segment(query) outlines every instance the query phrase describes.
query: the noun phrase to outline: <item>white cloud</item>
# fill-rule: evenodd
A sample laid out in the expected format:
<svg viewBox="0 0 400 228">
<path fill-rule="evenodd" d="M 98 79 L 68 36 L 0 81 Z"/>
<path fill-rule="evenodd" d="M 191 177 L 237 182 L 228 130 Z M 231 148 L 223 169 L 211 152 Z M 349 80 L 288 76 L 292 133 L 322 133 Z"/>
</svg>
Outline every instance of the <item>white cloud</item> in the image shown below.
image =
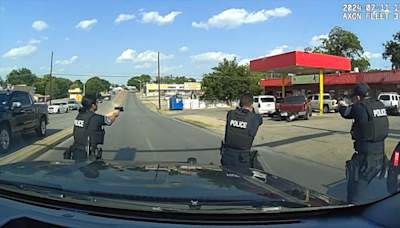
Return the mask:
<svg viewBox="0 0 400 228">
<path fill-rule="evenodd" d="M 66 70 L 64 69 L 58 69 L 57 72 L 64 72 Z"/>
<path fill-rule="evenodd" d="M 136 17 L 132 14 L 121 14 L 115 19 L 114 23 L 119 24 L 121 22 L 131 20 L 135 18 Z"/>
<path fill-rule="evenodd" d="M 164 74 L 172 71 L 173 70 L 178 69 L 183 67 L 183 65 L 179 65 L 177 66 L 165 67 L 161 67 L 160 72 L 162 74 Z M 158 69 L 157 69 L 153 72 L 152 72 L 153 74 L 158 73 Z"/>
<path fill-rule="evenodd" d="M 55 64 L 67 65 L 71 64 L 76 61 L 76 60 L 78 57 L 79 56 L 74 56 L 72 57 L 68 60 L 62 60 L 62 61 L 60 60 L 55 62 Z"/>
<path fill-rule="evenodd" d="M 283 46 L 279 46 L 274 49 L 270 51 L 267 52 L 269 53 L 265 56 L 272 56 L 281 54 L 290 50 L 290 49 L 294 49 L 292 48 L 287 45 L 281 45 Z"/>
<path fill-rule="evenodd" d="M 3 74 L 8 74 L 13 70 L 19 69 L 15 66 L 13 67 L 6 67 L 0 68 L 0 75 Z M 4 77 L 3 78 L 4 80 Z"/>
<path fill-rule="evenodd" d="M 40 67 L 39 71 L 40 70 L 43 70 L 47 68 L 45 67 Z"/>
<path fill-rule="evenodd" d="M 326 35 L 322 34 L 322 35 L 312 37 L 312 38 L 309 42 L 309 44 L 312 46 L 316 46 L 314 47 L 322 45 L 322 43 L 321 39 L 325 39 L 328 38 L 328 37 L 327 33 Z"/>
<path fill-rule="evenodd" d="M 43 36 L 42 39 L 44 40 L 48 40 L 49 38 L 45 36 Z"/>
<path fill-rule="evenodd" d="M 37 20 L 39 21 L 34 21 L 32 25 L 32 28 L 36 29 L 38 31 L 44 30 L 44 29 L 48 28 L 48 26 L 46 22 L 45 21 L 41 21 Z"/>
<path fill-rule="evenodd" d="M 89 20 L 83 20 L 78 23 L 75 27 L 75 28 L 80 29 L 78 28 L 85 30 L 86 30 L 90 29 L 93 25 L 97 23 L 99 21 L 96 19 L 93 19 Z"/>
<path fill-rule="evenodd" d="M 251 24 L 258 23 L 266 21 L 271 17 L 285 17 L 292 13 L 290 9 L 283 7 L 273 9 L 269 10 L 262 9 L 264 10 L 249 12 L 244 9 L 238 9 L 234 8 L 226 10 L 217 15 L 212 16 L 207 22 L 192 22 L 192 27 L 203 28 L 207 30 L 211 28 L 221 28 L 232 29 L 241 26 L 245 24 Z"/>
<path fill-rule="evenodd" d="M 17 48 L 13 48 L 1 57 L 6 58 L 15 58 L 24 56 L 28 56 L 34 53 L 37 49 L 37 47 L 32 45 L 25 45 L 27 46 L 22 46 Z"/>
<path fill-rule="evenodd" d="M 146 12 L 142 13 L 142 16 L 141 23 L 153 23 L 159 25 L 159 26 L 171 23 L 174 21 L 175 17 L 182 13 L 183 12 L 177 11 L 173 11 L 170 13 L 164 16 L 162 16 L 158 13 L 160 12 L 153 11 L 151 12 Z"/>
<path fill-rule="evenodd" d="M 32 38 L 29 42 L 29 44 L 37 44 L 41 43 L 41 40 L 33 39 Z"/>
<path fill-rule="evenodd" d="M 364 56 L 368 58 L 369 59 L 375 58 L 379 58 L 383 56 L 382 55 L 381 53 L 374 53 L 368 52 L 364 52 Z"/>
<path fill-rule="evenodd" d="M 190 56 L 191 60 L 196 62 L 215 61 L 221 61 L 224 59 L 232 60 L 235 56 L 236 57 L 238 56 L 234 54 L 225 53 L 221 52 L 207 52 L 202 54 L 194 55 Z"/>
<path fill-rule="evenodd" d="M 252 59 L 241 59 L 243 60 L 239 61 L 238 65 L 244 65 L 249 64 L 251 60 L 254 60 Z"/>
<path fill-rule="evenodd" d="M 65 39 L 66 41 L 70 41 L 70 38 L 66 37 Z"/>
<path fill-rule="evenodd" d="M 116 63 L 129 62 L 157 62 L 158 60 L 158 53 L 154 51 L 150 50 L 144 51 L 146 52 L 139 53 L 138 54 L 136 50 L 128 49 L 127 49 L 116 59 Z M 166 60 L 171 59 L 175 56 L 173 55 L 169 55 L 161 54 L 160 52 L 160 60 Z"/>
<path fill-rule="evenodd" d="M 178 51 L 183 52 L 187 51 L 190 49 L 186 46 L 184 46 L 178 49 L 180 50 Z"/>
<path fill-rule="evenodd" d="M 141 65 L 137 65 L 133 68 L 140 69 L 146 69 L 151 67 L 153 65 L 150 63 L 145 63 Z"/>
</svg>

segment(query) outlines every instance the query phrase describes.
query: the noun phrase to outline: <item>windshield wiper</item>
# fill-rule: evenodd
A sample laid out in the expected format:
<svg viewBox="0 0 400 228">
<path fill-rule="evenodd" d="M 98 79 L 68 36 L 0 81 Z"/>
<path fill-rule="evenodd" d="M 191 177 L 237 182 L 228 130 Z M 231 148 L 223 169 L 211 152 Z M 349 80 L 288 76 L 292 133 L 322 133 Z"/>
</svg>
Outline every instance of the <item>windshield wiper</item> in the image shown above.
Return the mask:
<svg viewBox="0 0 400 228">
<path fill-rule="evenodd" d="M 299 202 L 287 201 L 284 199 L 257 199 L 253 200 L 237 200 L 221 201 L 211 202 L 213 201 L 202 202 L 196 201 L 192 201 L 190 205 L 189 204 L 189 208 L 194 209 L 199 209 L 203 206 L 224 206 L 222 207 L 229 206 L 250 206 L 254 208 L 273 207 L 301 208 L 310 207 L 311 207 L 311 205 L 307 203 L 303 202 Z"/>
</svg>

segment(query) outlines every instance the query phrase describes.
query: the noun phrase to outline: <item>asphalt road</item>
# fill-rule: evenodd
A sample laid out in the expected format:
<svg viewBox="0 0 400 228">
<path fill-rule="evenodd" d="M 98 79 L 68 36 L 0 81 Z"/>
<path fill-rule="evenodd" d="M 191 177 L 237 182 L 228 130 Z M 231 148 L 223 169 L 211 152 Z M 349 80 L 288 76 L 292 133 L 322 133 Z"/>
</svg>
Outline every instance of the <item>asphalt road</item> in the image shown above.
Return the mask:
<svg viewBox="0 0 400 228">
<path fill-rule="evenodd" d="M 77 110 L 72 110 L 68 113 L 56 114 L 50 114 L 49 119 L 50 123 L 47 127 L 48 129 L 47 136 L 54 134 L 63 130 L 69 127 L 73 126 L 73 121 L 77 114 Z M 16 135 L 12 140 L 12 144 L 10 147 L 10 151 L 6 154 L 0 154 L 0 158 L 8 155 L 41 139 L 36 136 L 36 131 L 31 131 L 20 135 Z M 99 104 L 98 112 L 101 113 L 111 111 L 112 107 L 112 103 L 118 95 L 118 93 L 113 96 L 111 101 L 105 101 Z"/>
<path fill-rule="evenodd" d="M 198 164 L 220 164 L 219 148 L 221 140 L 221 136 L 215 133 L 184 123 L 176 121 L 171 118 L 155 113 L 144 107 L 133 93 L 128 93 L 124 103 L 125 112 L 123 112 L 114 124 L 106 130 L 106 135 L 105 144 L 103 147 L 103 159 L 142 161 L 171 161 L 184 162 L 190 157 L 196 157 Z M 259 159 L 263 166 L 265 171 L 287 179 L 309 188 L 341 199 L 346 200 L 346 186 L 345 173 L 341 170 L 330 168 L 305 160 L 278 153 L 261 146 L 259 149 L 261 156 Z M 58 160 L 62 159 L 62 153 L 73 143 L 71 138 L 36 159 L 37 160 Z M 385 185 L 386 181 L 374 180 L 368 190 L 368 199 L 375 199 L 384 197 L 388 195 Z M 329 153 L 328 150 L 323 153 Z"/>
</svg>

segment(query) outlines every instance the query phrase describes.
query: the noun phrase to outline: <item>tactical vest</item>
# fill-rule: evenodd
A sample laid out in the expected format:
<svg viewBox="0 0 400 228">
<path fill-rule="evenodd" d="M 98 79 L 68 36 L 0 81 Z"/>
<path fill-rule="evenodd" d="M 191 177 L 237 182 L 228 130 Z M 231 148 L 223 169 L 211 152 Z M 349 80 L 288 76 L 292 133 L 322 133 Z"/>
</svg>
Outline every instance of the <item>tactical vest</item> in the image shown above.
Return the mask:
<svg viewBox="0 0 400 228">
<path fill-rule="evenodd" d="M 249 150 L 254 142 L 254 137 L 250 136 L 250 130 L 253 123 L 254 125 L 253 119 L 255 118 L 256 114 L 245 109 L 235 109 L 237 110 L 232 110 L 228 112 L 227 121 L 225 143 L 226 146 L 231 148 L 243 150 Z"/>
<path fill-rule="evenodd" d="M 90 145 L 95 146 L 99 144 L 103 144 L 104 140 L 105 131 L 102 129 L 98 131 L 89 131 L 88 129 L 89 123 L 92 117 L 96 115 L 94 112 L 86 111 L 87 112 L 79 113 L 77 116 L 74 122 L 74 126 L 73 133 L 75 143 L 81 145 L 87 145 L 89 141 L 88 138 L 90 139 Z"/>
<path fill-rule="evenodd" d="M 354 140 L 361 141 L 377 142 L 386 139 L 389 133 L 389 124 L 387 115 L 385 107 L 383 103 L 376 99 L 369 99 L 359 102 L 366 108 L 368 115 L 368 122 L 364 123 L 356 120 L 353 126 L 353 136 Z"/>
</svg>

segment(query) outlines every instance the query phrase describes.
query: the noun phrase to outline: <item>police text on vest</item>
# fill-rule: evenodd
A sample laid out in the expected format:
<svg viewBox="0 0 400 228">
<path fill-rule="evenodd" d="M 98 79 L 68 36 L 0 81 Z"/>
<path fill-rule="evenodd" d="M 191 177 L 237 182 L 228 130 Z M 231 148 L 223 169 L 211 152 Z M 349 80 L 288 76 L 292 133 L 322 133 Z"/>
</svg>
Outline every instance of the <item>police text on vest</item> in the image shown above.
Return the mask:
<svg viewBox="0 0 400 228">
<path fill-rule="evenodd" d="M 243 121 L 231 120 L 230 122 L 230 126 L 232 126 L 238 128 L 246 129 L 247 127 L 247 122 Z"/>
<path fill-rule="evenodd" d="M 387 116 L 387 114 L 386 109 L 374 109 L 373 111 L 374 117 L 378 117 Z"/>
<path fill-rule="evenodd" d="M 84 125 L 84 120 L 75 120 L 74 123 L 75 126 L 79 127 L 83 127 Z"/>
</svg>

